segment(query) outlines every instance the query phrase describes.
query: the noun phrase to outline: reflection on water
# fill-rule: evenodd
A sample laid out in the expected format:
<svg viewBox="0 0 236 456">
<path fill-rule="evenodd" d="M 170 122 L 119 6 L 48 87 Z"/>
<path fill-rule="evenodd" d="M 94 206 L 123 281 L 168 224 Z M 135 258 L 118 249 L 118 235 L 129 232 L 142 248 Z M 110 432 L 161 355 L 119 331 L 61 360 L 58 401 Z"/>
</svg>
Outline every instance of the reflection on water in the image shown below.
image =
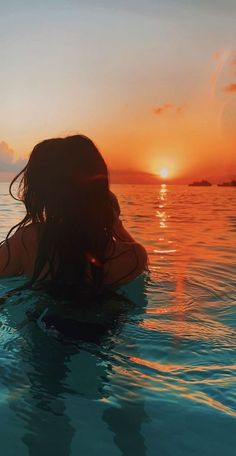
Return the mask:
<svg viewBox="0 0 236 456">
<path fill-rule="evenodd" d="M 159 194 L 159 199 L 160 203 L 159 205 L 159 209 L 156 213 L 156 215 L 159 219 L 159 224 L 160 228 L 164 229 L 167 228 L 167 213 L 165 210 L 166 205 L 167 201 L 167 194 L 168 192 L 166 184 L 162 184 L 160 187 Z M 159 238 L 163 241 L 164 241 L 164 238 Z"/>
<path fill-rule="evenodd" d="M 235 373 L 236 326 L 235 313 L 236 294 L 235 237 L 236 199 L 232 197 L 232 188 L 194 188 L 163 186 L 113 186 L 120 200 L 124 222 L 136 238 L 146 246 L 150 261 L 150 274 L 121 289 L 125 297 L 109 299 L 97 314 L 97 322 L 106 320 L 107 331 L 97 342 L 92 333 L 89 343 L 89 332 L 85 340 L 70 342 L 57 339 L 44 333 L 29 316 L 33 309 L 53 306 L 47 298 L 30 293 L 13 296 L 1 301 L 0 337 L 0 399 L 2 418 L 2 454 L 14 454 L 16 446 L 18 455 L 76 455 L 80 454 L 99 455 L 168 455 L 187 456 L 195 454 L 232 456 L 235 452 L 236 398 Z M 19 204 L 8 199 L 5 184 L 0 184 L 0 213 L 1 237 L 14 222 L 23 210 Z M 15 287 L 20 279 L 3 279 L 0 284 L 1 295 Z M 83 317 L 78 311 L 78 319 Z"/>
</svg>

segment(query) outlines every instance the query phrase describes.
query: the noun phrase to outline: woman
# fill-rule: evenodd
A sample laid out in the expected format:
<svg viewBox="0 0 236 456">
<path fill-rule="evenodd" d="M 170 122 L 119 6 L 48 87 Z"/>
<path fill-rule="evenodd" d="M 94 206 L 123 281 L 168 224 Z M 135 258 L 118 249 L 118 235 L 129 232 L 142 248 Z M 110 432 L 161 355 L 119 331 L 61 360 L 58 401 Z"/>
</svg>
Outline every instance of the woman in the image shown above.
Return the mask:
<svg viewBox="0 0 236 456">
<path fill-rule="evenodd" d="M 78 297 L 82 295 L 94 297 L 103 292 L 104 288 L 111 286 L 118 286 L 132 280 L 144 271 L 147 261 L 146 250 L 130 236 L 123 226 L 119 216 L 119 204 L 115 196 L 109 191 L 108 171 L 104 160 L 93 142 L 85 136 L 77 135 L 64 138 L 48 139 L 35 146 L 25 167 L 14 179 L 10 186 L 10 194 L 15 198 L 12 193 L 12 185 L 20 176 L 19 193 L 19 200 L 25 204 L 26 214 L 22 221 L 11 229 L 6 239 L 0 246 L 0 276 L 26 275 L 29 279 L 26 287 L 41 286 L 56 296 Z"/>
</svg>

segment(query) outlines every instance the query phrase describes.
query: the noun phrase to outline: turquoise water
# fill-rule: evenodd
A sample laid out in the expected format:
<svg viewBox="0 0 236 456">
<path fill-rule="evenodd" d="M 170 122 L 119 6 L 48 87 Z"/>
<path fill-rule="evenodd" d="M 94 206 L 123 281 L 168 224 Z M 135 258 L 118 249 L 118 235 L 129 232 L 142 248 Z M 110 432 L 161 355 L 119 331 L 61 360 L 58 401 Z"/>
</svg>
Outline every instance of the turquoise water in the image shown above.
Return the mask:
<svg viewBox="0 0 236 456">
<path fill-rule="evenodd" d="M 124 222 L 134 236 L 146 246 L 150 260 L 150 273 L 120 290 L 120 298 L 112 297 L 89 313 L 85 309 L 77 311 L 75 317 L 80 322 L 89 323 L 86 340 L 70 341 L 51 331 L 45 331 L 40 321 L 30 316 L 45 311 L 65 315 L 65 308 L 59 308 L 45 296 L 30 292 L 18 294 L 1 299 L 0 324 L 0 377 L 1 451 L 4 456 L 49 455 L 67 456 L 88 455 L 187 456 L 196 455 L 235 456 L 236 432 L 236 384 L 235 379 L 236 357 L 236 243 L 236 207 L 235 188 L 192 188 L 181 186 L 126 186 L 112 187 L 120 200 Z M 0 184 L 0 226 L 2 239 L 10 226 L 20 217 L 21 205 L 8 198 L 6 184 Z M 23 282 L 24 278 L 0 279 L 0 292 L 2 297 L 11 289 Z M 94 331 L 100 323 L 107 329 L 94 339 Z"/>
</svg>

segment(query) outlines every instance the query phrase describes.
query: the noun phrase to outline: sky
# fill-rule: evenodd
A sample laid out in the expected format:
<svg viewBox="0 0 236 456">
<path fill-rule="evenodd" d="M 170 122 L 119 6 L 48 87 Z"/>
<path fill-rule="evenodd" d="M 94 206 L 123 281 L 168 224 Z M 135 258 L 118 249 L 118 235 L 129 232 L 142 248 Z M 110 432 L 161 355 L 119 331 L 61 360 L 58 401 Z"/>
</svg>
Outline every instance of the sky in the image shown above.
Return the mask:
<svg viewBox="0 0 236 456">
<path fill-rule="evenodd" d="M 114 182 L 153 182 L 163 168 L 169 171 L 169 182 L 187 182 L 192 179 L 206 177 L 215 181 L 236 176 L 236 0 L 39 0 L 10 0 L 1 4 L 0 27 L 0 57 L 1 61 L 0 84 L 0 171 L 2 176 L 21 167 L 36 143 L 46 138 L 81 133 L 90 136 L 98 146 L 107 161 Z"/>
</svg>

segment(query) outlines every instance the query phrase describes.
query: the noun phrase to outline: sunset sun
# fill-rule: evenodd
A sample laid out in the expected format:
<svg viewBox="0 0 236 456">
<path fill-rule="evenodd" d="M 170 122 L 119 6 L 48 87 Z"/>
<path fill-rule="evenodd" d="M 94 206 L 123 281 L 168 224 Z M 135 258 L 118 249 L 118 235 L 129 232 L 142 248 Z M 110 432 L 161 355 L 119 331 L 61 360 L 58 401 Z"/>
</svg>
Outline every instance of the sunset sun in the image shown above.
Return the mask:
<svg viewBox="0 0 236 456">
<path fill-rule="evenodd" d="M 162 168 L 160 171 L 159 176 L 160 174 L 160 177 L 164 179 L 168 177 L 169 176 L 169 172 L 167 168 Z"/>
</svg>

